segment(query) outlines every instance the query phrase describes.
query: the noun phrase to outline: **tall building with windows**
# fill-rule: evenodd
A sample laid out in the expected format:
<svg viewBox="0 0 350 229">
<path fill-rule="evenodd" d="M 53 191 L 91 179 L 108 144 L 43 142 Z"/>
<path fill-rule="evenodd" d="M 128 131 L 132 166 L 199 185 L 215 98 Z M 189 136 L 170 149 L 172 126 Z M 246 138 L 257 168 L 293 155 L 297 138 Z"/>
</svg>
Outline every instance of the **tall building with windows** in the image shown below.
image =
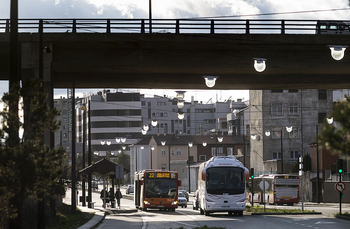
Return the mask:
<svg viewBox="0 0 350 229">
<path fill-rule="evenodd" d="M 177 105 L 178 100 L 175 98 L 156 96 L 147 98 L 145 97 L 141 98 L 143 125 L 149 125 L 148 134 L 177 134 L 188 135 L 209 134 L 210 131 L 219 132 L 226 135 L 228 131 L 227 126 L 227 115 L 230 111 L 230 101 L 224 102 L 219 102 L 207 104 L 200 103 L 192 98 L 191 102 L 185 102 L 184 106 L 180 109 Z M 153 127 L 151 124 L 152 120 L 157 120 L 157 126 Z M 179 118 L 179 113 L 184 115 L 183 119 Z"/>
<path fill-rule="evenodd" d="M 250 143 L 251 147 L 250 158 L 250 164 L 255 170 L 256 174 L 281 173 L 288 173 L 294 164 L 297 163 L 299 155 L 303 156 L 311 153 L 310 144 L 316 141 L 316 135 L 321 128 L 323 120 L 331 113 L 333 99 L 332 90 L 311 89 L 309 90 L 251 90 L 249 95 L 250 101 L 250 134 L 251 138 Z"/>
<path fill-rule="evenodd" d="M 77 142 L 83 142 L 83 133 L 84 123 L 85 123 L 86 137 L 88 134 L 88 127 L 90 124 L 91 130 L 91 141 L 92 151 L 100 156 L 105 156 L 107 152 L 116 153 L 122 149 L 122 145 L 128 145 L 136 142 L 141 134 L 141 127 L 142 123 L 141 110 L 140 93 L 109 92 L 111 90 L 105 90 L 93 95 L 91 95 L 81 100 L 81 105 L 77 105 L 76 113 L 77 115 Z M 80 108 L 84 103 L 86 107 L 86 111 Z M 121 140 L 121 138 L 125 138 L 125 143 L 116 140 Z M 89 118 L 88 111 L 90 114 L 90 121 Z"/>
</svg>

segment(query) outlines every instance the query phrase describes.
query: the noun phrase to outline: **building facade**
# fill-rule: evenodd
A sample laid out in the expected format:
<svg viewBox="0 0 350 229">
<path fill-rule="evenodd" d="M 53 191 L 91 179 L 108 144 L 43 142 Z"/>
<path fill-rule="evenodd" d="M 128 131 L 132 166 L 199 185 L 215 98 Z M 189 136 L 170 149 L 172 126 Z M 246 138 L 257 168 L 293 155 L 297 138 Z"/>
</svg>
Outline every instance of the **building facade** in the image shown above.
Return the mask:
<svg viewBox="0 0 350 229">
<path fill-rule="evenodd" d="M 333 97 L 332 90 L 309 90 L 250 90 L 250 132 L 251 138 L 250 143 L 251 147 L 250 158 L 251 167 L 255 168 L 255 175 L 273 173 L 288 173 L 294 164 L 297 163 L 299 155 L 303 156 L 311 153 L 309 144 L 316 141 L 316 136 L 324 119 L 331 114 Z"/>
</svg>

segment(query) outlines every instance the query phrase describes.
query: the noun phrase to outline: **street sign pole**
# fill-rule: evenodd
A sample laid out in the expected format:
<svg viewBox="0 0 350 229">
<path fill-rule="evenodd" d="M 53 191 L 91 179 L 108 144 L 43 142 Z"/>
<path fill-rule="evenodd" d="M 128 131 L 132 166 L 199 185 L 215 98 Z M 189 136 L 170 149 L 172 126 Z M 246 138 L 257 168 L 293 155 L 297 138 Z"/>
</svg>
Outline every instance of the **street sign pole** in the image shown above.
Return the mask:
<svg viewBox="0 0 350 229">
<path fill-rule="evenodd" d="M 340 211 L 339 209 L 341 215 L 342 211 L 342 192 L 339 192 L 339 207 Z M 341 173 L 339 173 L 340 177 L 339 176 L 340 179 L 340 183 L 342 181 L 341 178 Z"/>
</svg>

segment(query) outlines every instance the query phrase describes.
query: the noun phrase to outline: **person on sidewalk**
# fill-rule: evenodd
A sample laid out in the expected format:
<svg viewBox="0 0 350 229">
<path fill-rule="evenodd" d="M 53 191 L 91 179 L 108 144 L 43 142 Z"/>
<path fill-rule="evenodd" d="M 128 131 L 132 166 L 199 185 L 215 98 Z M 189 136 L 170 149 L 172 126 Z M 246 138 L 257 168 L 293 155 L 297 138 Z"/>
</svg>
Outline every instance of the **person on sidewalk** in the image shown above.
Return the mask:
<svg viewBox="0 0 350 229">
<path fill-rule="evenodd" d="M 106 203 L 108 203 L 107 199 L 108 197 L 108 192 L 104 189 L 102 189 L 100 193 L 100 198 L 102 199 L 103 203 L 102 207 L 105 208 L 106 207 Z"/>
<path fill-rule="evenodd" d="M 122 197 L 122 193 L 121 193 L 119 188 L 117 188 L 117 190 L 115 194 L 116 200 L 117 198 L 117 203 L 120 210 L 120 200 Z"/>
</svg>

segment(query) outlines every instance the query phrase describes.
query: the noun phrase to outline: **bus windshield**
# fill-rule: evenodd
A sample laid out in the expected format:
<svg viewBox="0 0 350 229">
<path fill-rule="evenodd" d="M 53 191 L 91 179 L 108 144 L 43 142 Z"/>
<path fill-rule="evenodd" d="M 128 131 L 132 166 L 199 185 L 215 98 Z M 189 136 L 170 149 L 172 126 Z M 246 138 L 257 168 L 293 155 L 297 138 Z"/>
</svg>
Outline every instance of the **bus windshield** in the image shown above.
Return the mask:
<svg viewBox="0 0 350 229">
<path fill-rule="evenodd" d="M 207 193 L 211 194 L 224 195 L 242 194 L 245 190 L 244 181 L 244 171 L 242 168 L 226 167 L 216 167 L 207 169 L 206 174 L 206 179 Z"/>
<path fill-rule="evenodd" d="M 176 189 L 176 183 L 177 185 L 176 179 L 160 179 L 154 178 L 156 179 L 147 179 L 146 182 L 146 198 L 175 198 L 177 190 Z"/>
</svg>

